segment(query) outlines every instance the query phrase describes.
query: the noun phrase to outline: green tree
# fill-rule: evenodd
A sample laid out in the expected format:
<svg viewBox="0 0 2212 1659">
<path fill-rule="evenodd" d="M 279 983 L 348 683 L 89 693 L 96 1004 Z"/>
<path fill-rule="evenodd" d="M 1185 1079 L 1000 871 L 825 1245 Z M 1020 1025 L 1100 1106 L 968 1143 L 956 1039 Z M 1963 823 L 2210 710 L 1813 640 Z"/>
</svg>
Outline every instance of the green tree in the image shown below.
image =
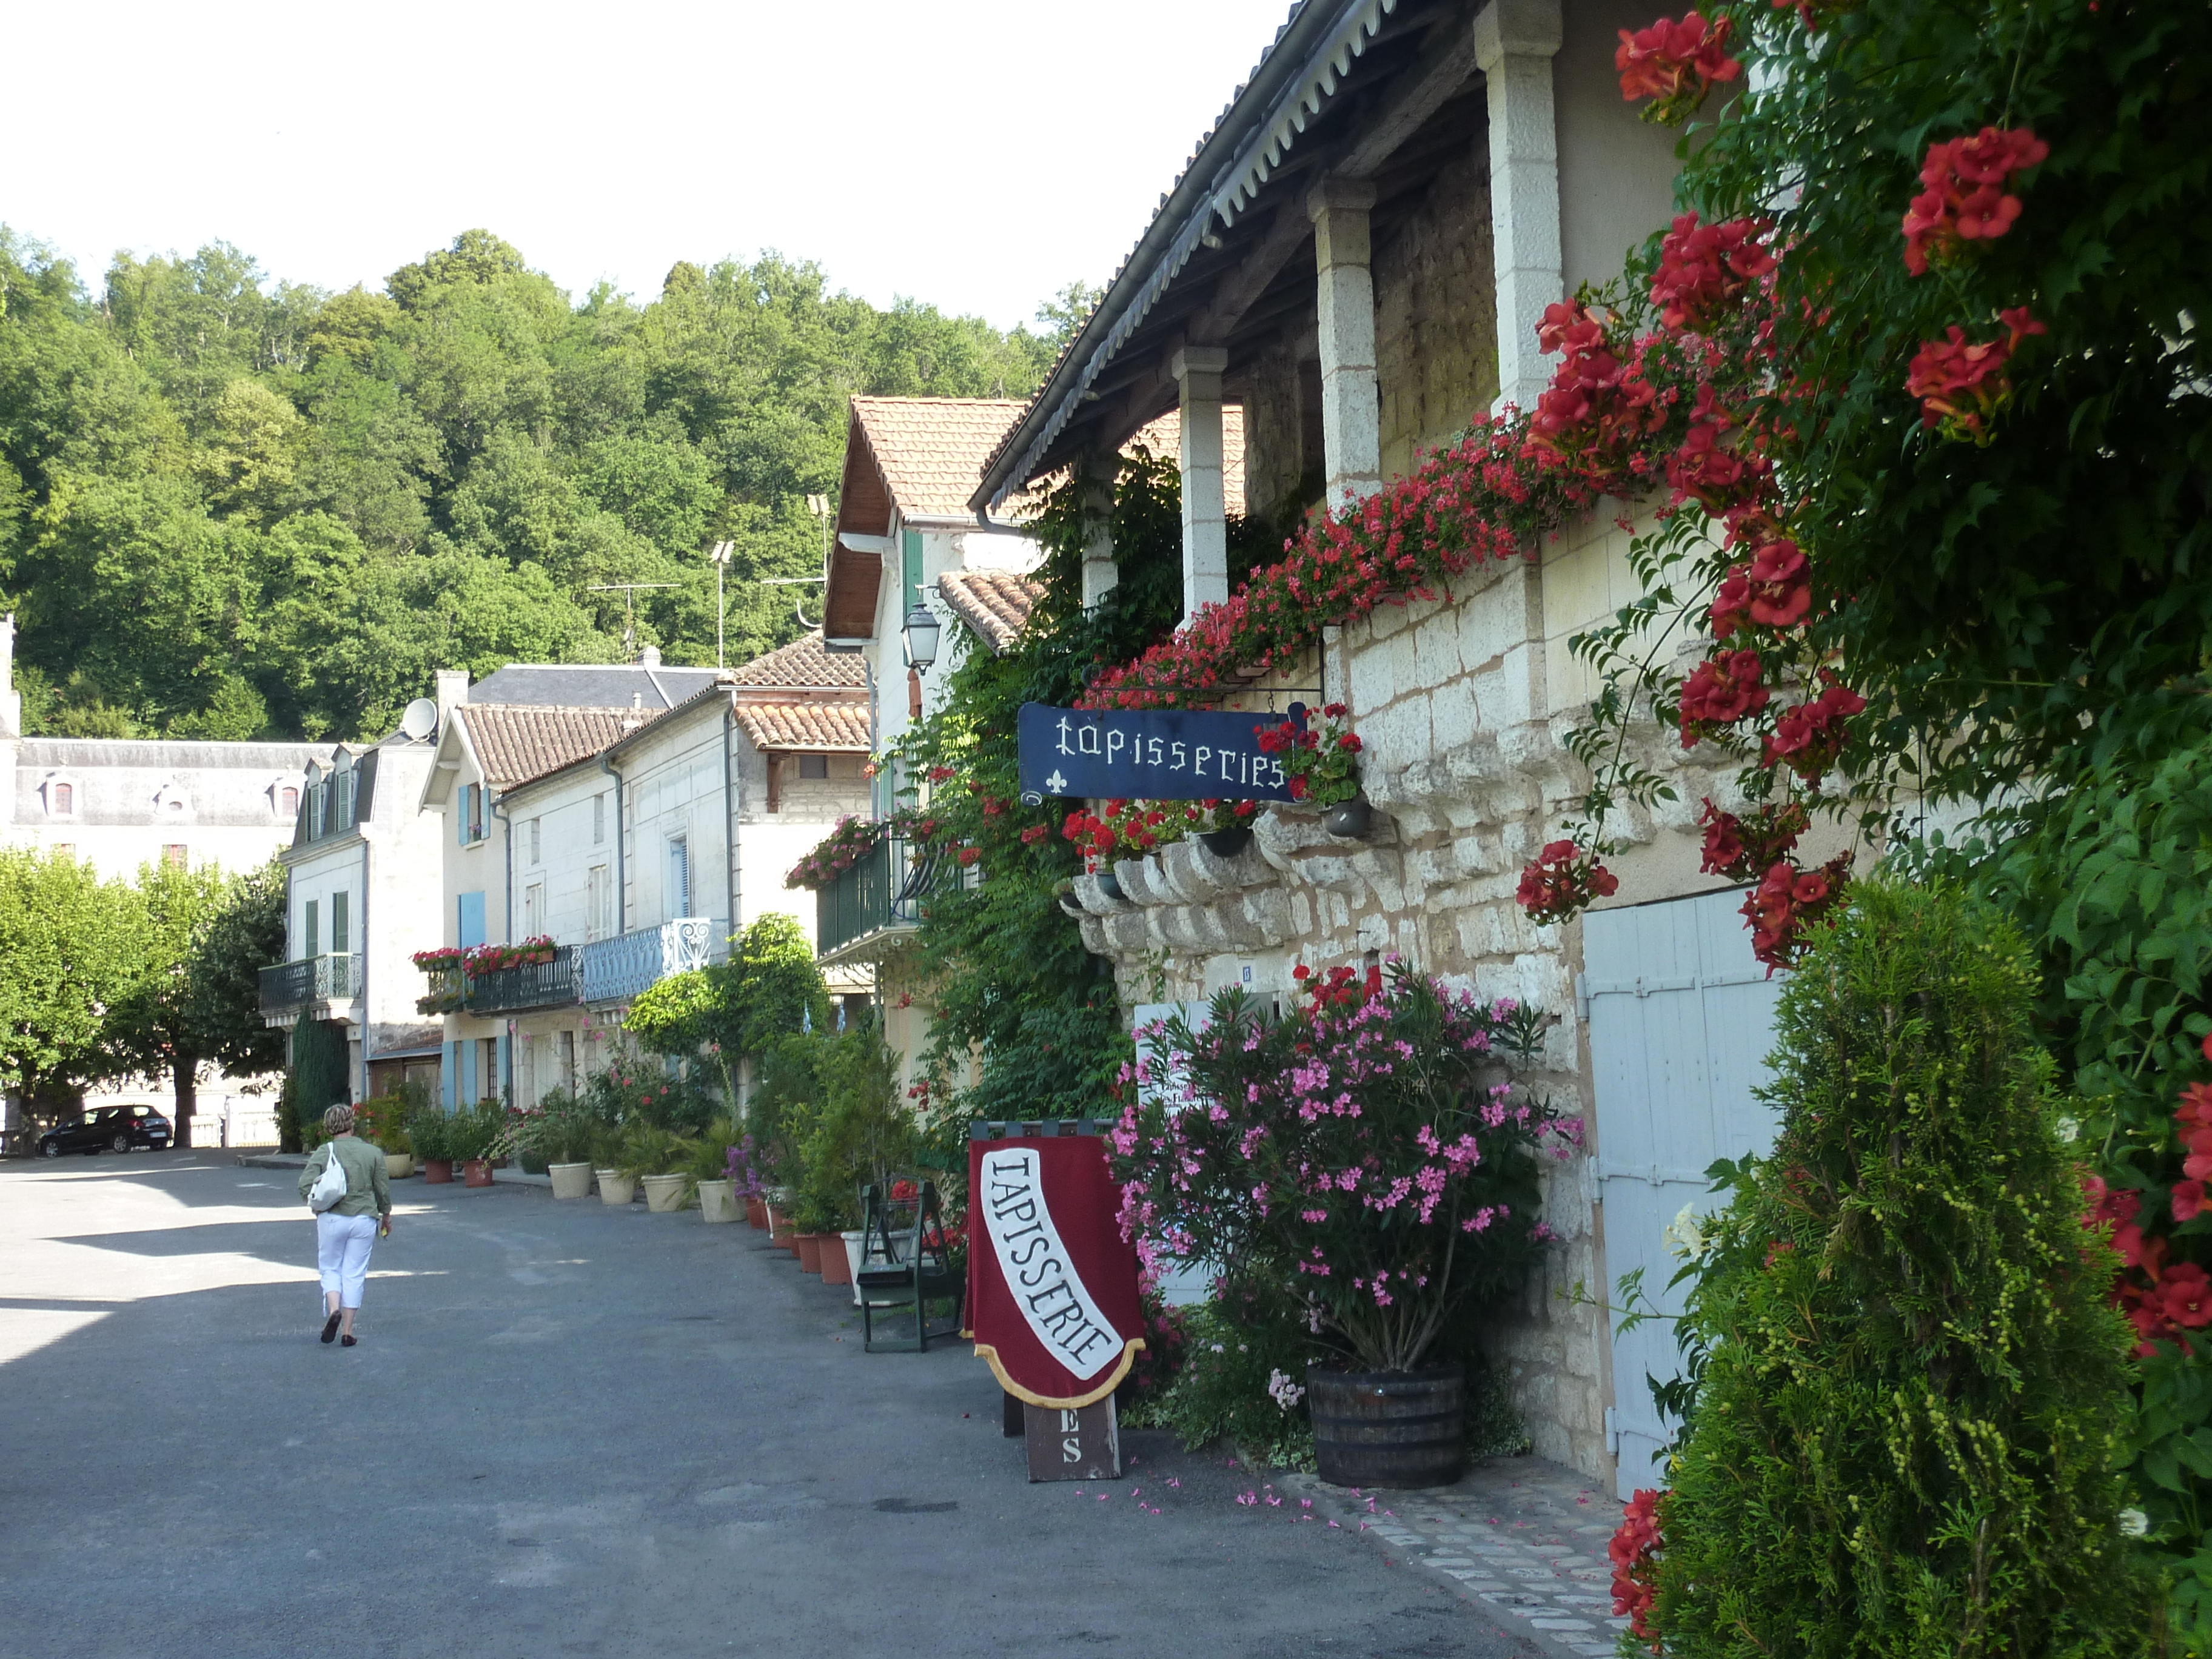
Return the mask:
<svg viewBox="0 0 2212 1659">
<path fill-rule="evenodd" d="M 258 974 L 261 968 L 283 960 L 286 939 L 287 871 L 280 860 L 272 858 L 266 865 L 229 878 L 214 906 L 193 933 L 187 966 L 187 985 L 183 1016 L 203 1056 L 234 1075 L 246 1076 L 281 1070 L 286 1054 L 283 1030 L 265 1026 L 259 1017 Z"/>
<path fill-rule="evenodd" d="M 2139 1651 L 2157 1602 L 2120 1534 L 2127 1328 L 2107 1301 L 2113 1255 L 2084 1225 L 2078 1168 L 2062 1143 L 2053 1066 L 2032 1036 L 2038 965 L 2021 935 L 1994 911 L 1960 895 L 1869 880 L 1783 990 L 1771 1099 L 1784 1118 L 1773 1154 L 1722 1170 L 1734 1197 L 1713 1224 L 1682 1322 L 1698 1381 L 1693 1413 L 1670 1462 L 1649 1624 L 1668 1653 L 1686 1656 L 2120 1655 Z"/>
<path fill-rule="evenodd" d="M 213 864 L 192 867 L 161 861 L 141 866 L 137 884 L 136 966 L 129 988 L 106 1008 L 101 1028 L 102 1071 L 106 1077 L 167 1075 L 173 1087 L 174 1145 L 191 1146 L 198 1076 L 210 1048 L 194 1018 L 201 1000 L 194 995 L 191 971 L 194 941 L 218 912 L 232 883 Z"/>
<path fill-rule="evenodd" d="M 0 848 L 0 1077 L 35 1110 L 56 1112 L 75 1104 L 86 1084 L 105 1073 L 106 1012 L 129 997 L 143 968 L 142 906 L 137 895 L 119 882 L 101 882 L 92 867 L 65 853 Z"/>
</svg>

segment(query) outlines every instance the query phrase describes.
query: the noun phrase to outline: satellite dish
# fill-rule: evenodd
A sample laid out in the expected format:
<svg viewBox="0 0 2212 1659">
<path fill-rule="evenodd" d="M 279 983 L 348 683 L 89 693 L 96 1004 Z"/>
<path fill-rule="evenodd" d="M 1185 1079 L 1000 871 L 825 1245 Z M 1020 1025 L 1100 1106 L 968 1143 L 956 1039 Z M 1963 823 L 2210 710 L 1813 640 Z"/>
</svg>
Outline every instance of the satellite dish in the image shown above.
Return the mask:
<svg viewBox="0 0 2212 1659">
<path fill-rule="evenodd" d="M 404 735 L 413 740 L 424 740 L 437 731 L 439 710 L 435 702 L 427 697 L 411 701 L 404 712 L 399 728 Z"/>
</svg>

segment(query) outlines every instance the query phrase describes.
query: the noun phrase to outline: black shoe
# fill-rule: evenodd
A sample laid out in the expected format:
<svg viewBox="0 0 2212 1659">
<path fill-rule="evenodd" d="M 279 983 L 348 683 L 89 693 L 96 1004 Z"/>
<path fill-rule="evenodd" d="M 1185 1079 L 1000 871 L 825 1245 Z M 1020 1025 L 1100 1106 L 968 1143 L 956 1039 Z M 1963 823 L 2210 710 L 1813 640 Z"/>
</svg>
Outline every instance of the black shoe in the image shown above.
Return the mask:
<svg viewBox="0 0 2212 1659">
<path fill-rule="evenodd" d="M 329 1315 L 321 1333 L 320 1340 L 326 1345 L 331 1342 L 337 1334 L 341 1321 L 341 1314 L 334 1312 Z"/>
<path fill-rule="evenodd" d="M 341 1346 L 349 1347 L 356 1345 L 357 1340 L 356 1336 L 349 1334 L 341 1339 Z"/>
</svg>

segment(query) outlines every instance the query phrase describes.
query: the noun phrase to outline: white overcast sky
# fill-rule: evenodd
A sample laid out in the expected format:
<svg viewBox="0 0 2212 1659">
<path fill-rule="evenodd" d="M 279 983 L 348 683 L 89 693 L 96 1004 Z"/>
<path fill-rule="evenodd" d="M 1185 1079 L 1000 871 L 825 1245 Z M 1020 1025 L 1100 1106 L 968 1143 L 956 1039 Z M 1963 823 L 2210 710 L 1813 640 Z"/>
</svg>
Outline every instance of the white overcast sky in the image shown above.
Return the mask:
<svg viewBox="0 0 2212 1659">
<path fill-rule="evenodd" d="M 882 304 L 902 294 L 1011 327 L 1071 279 L 1103 283 L 1130 247 L 1184 159 L 1285 18 L 1289 0 L 629 0 L 621 6 L 407 0 L 348 6 L 246 0 L 124 0 L 96 8 L 26 7 L 9 21 L 10 142 L 0 163 L 0 222 L 73 258 L 93 286 L 113 250 L 163 253 L 226 240 L 256 257 L 270 276 L 337 289 L 383 275 L 473 225 L 492 228 L 578 296 L 599 278 L 650 299 L 671 264 L 775 249 L 822 264 L 833 284 Z"/>
</svg>

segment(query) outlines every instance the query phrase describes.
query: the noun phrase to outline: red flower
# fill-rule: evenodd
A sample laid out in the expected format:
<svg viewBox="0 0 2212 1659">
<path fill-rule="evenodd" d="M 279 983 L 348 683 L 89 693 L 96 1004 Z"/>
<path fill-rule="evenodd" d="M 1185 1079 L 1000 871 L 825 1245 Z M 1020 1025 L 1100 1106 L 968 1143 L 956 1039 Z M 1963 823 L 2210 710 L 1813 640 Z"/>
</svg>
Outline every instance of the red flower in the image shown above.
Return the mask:
<svg viewBox="0 0 2212 1659">
<path fill-rule="evenodd" d="M 1637 1492 L 1624 1509 L 1623 1522 L 1608 1544 L 1608 1556 L 1613 1564 L 1613 1616 L 1629 1618 L 1632 1630 L 1639 1638 L 1656 1641 L 1656 1632 L 1649 1625 L 1648 1615 L 1656 1596 L 1650 1580 L 1653 1560 L 1662 1547 L 1658 1513 L 1659 1493 L 1646 1488 Z"/>
<path fill-rule="evenodd" d="M 2168 1267 L 2159 1280 L 2157 1288 L 2161 1310 L 2173 1324 L 2188 1329 L 2212 1324 L 2212 1279 L 2203 1267 L 2193 1262 L 2179 1262 Z"/>
<path fill-rule="evenodd" d="M 1033 845 L 1045 837 L 1048 832 L 1045 825 L 1033 825 L 1024 829 L 1020 833 L 1019 839 L 1023 845 Z"/>
<path fill-rule="evenodd" d="M 1743 295 L 1753 283 L 1776 269 L 1777 262 L 1760 240 L 1768 228 L 1746 218 L 1704 226 L 1696 213 L 1679 215 L 1662 238 L 1660 266 L 1650 284 L 1650 300 L 1662 307 L 1662 321 L 1667 328 L 1701 327 Z"/>
<path fill-rule="evenodd" d="M 1599 897 L 1609 896 L 1619 890 L 1618 879 L 1590 854 L 1578 849 L 1571 840 L 1559 840 L 1545 846 L 1535 861 L 1524 868 L 1516 893 L 1516 902 L 1540 924 L 1565 920 Z"/>
<path fill-rule="evenodd" d="M 1957 256 L 1964 241 L 1993 239 L 2005 234 L 2023 211 L 2019 198 L 2003 192 L 2013 175 L 2048 158 L 2049 146 L 2027 129 L 2003 130 L 1990 125 L 1976 136 L 1930 145 L 1920 174 L 1927 190 L 1913 198 L 1902 222 L 1907 268 L 1915 275 L 1925 274 L 1932 258 L 1946 261 Z"/>
<path fill-rule="evenodd" d="M 1835 760 L 1844 742 L 1844 723 L 1866 708 L 1864 698 L 1829 678 L 1832 683 L 1817 696 L 1784 713 L 1766 741 L 1764 761 L 1770 766 L 1784 762 L 1808 781 L 1816 782 Z"/>
<path fill-rule="evenodd" d="M 1940 427 L 1946 436 L 1986 444 L 1990 437 L 1986 423 L 2009 399 L 2013 386 L 2004 370 L 2025 338 L 2047 333 L 2047 326 L 2033 318 L 2027 307 L 2018 307 L 1999 313 L 2008 332 L 2005 339 L 1969 343 L 1960 325 L 1949 325 L 1945 341 L 1924 342 L 1909 366 L 1906 392 L 1923 401 L 1923 427 Z"/>
<path fill-rule="evenodd" d="M 1762 665 L 1758 653 L 1748 649 L 1723 653 L 1698 665 L 1684 683 L 1678 714 L 1683 748 L 1689 748 L 1711 730 L 1735 723 L 1765 708 L 1771 695 L 1761 682 Z"/>
<path fill-rule="evenodd" d="M 2172 1190 L 2170 1202 L 2172 1215 L 2177 1222 L 2185 1222 L 2194 1218 L 2205 1207 L 2205 1187 L 2203 1182 L 2197 1180 L 2185 1180 L 2176 1184 Z"/>
<path fill-rule="evenodd" d="M 1621 30 L 1615 60 L 1625 100 L 1650 97 L 1660 100 L 1646 118 L 1664 120 L 1674 118 L 1700 101 L 1711 84 L 1735 79 L 1741 71 L 1741 63 L 1725 55 L 1724 46 L 1733 27 L 1732 21 L 1723 16 L 1710 25 L 1699 13 L 1692 9 L 1678 21 L 1662 19 L 1641 32 Z"/>
<path fill-rule="evenodd" d="M 2177 1122 L 2185 1127 L 2212 1127 L 2212 1084 L 2199 1083 L 2185 1085 L 2181 1091 L 2181 1104 L 2173 1115 Z"/>
</svg>

